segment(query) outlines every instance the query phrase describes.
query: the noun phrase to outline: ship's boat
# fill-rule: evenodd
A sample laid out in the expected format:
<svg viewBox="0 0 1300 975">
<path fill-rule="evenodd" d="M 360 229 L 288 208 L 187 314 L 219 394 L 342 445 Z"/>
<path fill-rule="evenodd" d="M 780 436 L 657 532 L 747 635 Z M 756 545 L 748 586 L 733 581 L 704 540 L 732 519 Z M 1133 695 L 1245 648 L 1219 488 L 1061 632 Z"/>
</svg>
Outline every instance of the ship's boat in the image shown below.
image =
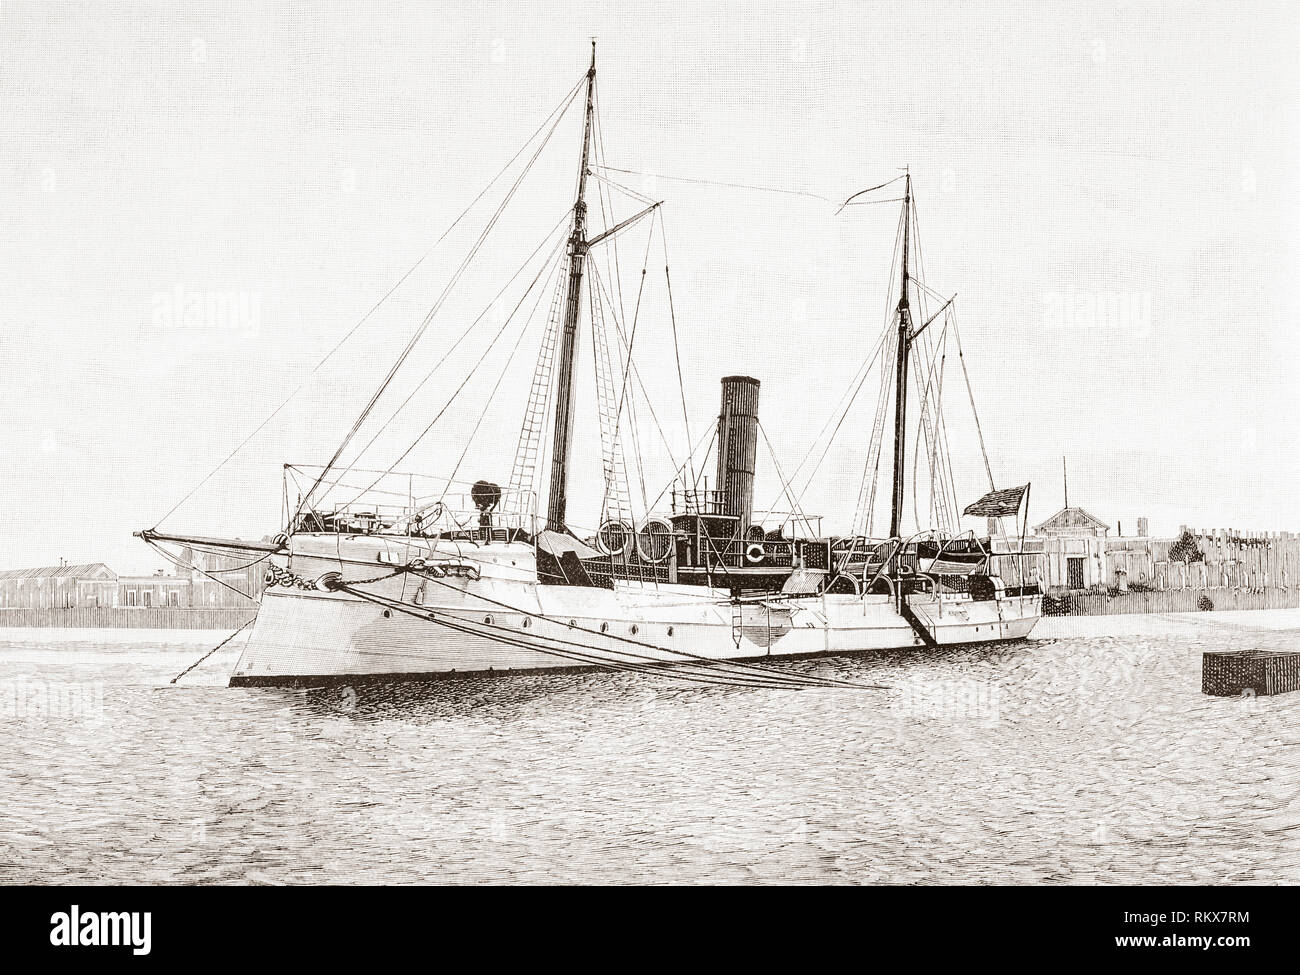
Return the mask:
<svg viewBox="0 0 1300 975">
<path fill-rule="evenodd" d="M 468 483 L 460 475 L 468 444 L 448 475 L 417 475 L 359 465 L 376 437 L 357 450 L 357 435 L 374 419 L 448 292 L 425 318 L 330 460 L 315 468 L 285 465 L 285 521 L 265 542 L 243 542 L 151 528 L 137 534 L 166 554 L 175 545 L 226 554 L 242 552 L 266 566 L 266 579 L 248 641 L 229 680 L 232 685 L 301 685 L 600 666 L 698 681 L 803 686 L 817 679 L 769 665 L 775 659 L 1023 639 L 1041 616 L 1037 587 L 1001 579 L 998 567 L 1018 567 L 1019 552 L 961 525 L 960 518 L 1015 518 L 1026 502 L 1028 486 L 996 491 L 985 455 L 989 491 L 959 513 L 941 396 L 948 348 L 966 373 L 951 299 L 941 302 L 914 273 L 915 211 L 911 173 L 848 198 L 846 205 L 899 201 L 896 292 L 886 324 L 817 444 L 840 433 L 869 374 L 879 374 L 879 390 L 850 531 L 826 534 L 803 508 L 796 478 L 810 482 L 817 472 L 813 448 L 789 475 L 772 456 L 785 504 L 780 512 L 754 508 L 759 442 L 769 443 L 759 419 L 760 379 L 739 375 L 722 378 L 719 414 L 706 435 L 694 438 L 680 387 L 683 436 L 672 477 L 655 498 L 640 458 L 653 431 L 669 442 L 644 380 L 638 333 L 641 296 L 625 296 L 614 250 L 620 238 L 649 227 L 639 279 L 643 288 L 656 222 L 663 240 L 662 204 L 615 182 L 600 150 L 594 45 L 590 67 L 529 144 L 531 167 L 572 105 L 583 105 L 581 154 L 574 203 L 513 279 L 533 278 L 479 360 L 445 385 L 455 390 L 416 440 L 423 439 L 449 409 L 479 415 L 458 397 L 510 326 L 521 323 L 511 356 L 487 399 L 493 401 L 534 322 L 540 334 L 512 463 Z M 569 512 L 578 401 L 575 370 L 582 341 L 591 343 L 601 476 L 599 516 L 586 530 L 576 526 Z M 672 352 L 654 348 L 658 370 L 682 378 L 666 258 Z M 525 167 L 446 288 L 455 286 L 529 169 Z M 876 530 L 877 483 L 890 485 L 888 529 Z M 905 533 L 909 458 L 914 519 L 930 518 L 935 526 Z M 590 185 L 598 184 L 600 230 L 592 229 Z M 881 471 L 882 448 L 892 429 L 892 468 Z M 909 457 L 908 417 L 914 407 L 915 446 Z M 497 441 L 488 456 L 509 457 L 510 447 Z M 901 195 L 881 200 L 887 186 Z"/>
</svg>

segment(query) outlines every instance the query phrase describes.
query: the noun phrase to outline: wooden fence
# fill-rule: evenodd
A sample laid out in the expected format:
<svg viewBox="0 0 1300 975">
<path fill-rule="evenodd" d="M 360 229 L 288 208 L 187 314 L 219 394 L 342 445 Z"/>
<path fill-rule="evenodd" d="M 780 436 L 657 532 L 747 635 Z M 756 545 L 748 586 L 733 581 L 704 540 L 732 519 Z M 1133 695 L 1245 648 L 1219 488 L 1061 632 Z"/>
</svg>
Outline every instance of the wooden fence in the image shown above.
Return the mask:
<svg viewBox="0 0 1300 975">
<path fill-rule="evenodd" d="M 82 607 L 60 608 L 0 608 L 0 627 L 130 628 L 157 629 L 197 629 L 228 630 L 237 628 L 249 620 L 256 610 L 255 606 L 238 607 Z"/>
<path fill-rule="evenodd" d="M 1221 587 L 1178 590 L 1132 591 L 1116 594 L 1084 592 L 1044 596 L 1044 615 L 1055 616 L 1078 615 L 1103 615 L 1190 612 L 1202 610 L 1245 610 L 1295 608 L 1300 607 L 1300 587 L 1249 590 Z"/>
</svg>

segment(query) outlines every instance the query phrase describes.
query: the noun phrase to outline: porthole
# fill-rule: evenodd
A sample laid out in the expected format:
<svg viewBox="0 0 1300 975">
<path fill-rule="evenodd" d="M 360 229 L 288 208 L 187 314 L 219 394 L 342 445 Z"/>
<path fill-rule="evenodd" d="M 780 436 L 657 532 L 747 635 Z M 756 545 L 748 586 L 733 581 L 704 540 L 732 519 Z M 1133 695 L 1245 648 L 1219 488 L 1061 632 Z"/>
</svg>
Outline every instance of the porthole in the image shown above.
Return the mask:
<svg viewBox="0 0 1300 975">
<path fill-rule="evenodd" d="M 674 634 L 674 627 L 670 625 L 667 629 L 667 635 L 671 638 Z"/>
<path fill-rule="evenodd" d="M 609 626 L 608 622 L 602 622 L 600 628 L 600 632 L 604 633 L 608 632 Z"/>
<path fill-rule="evenodd" d="M 530 618 L 525 617 L 522 622 L 522 626 L 525 628 L 529 628 L 532 622 Z"/>
<path fill-rule="evenodd" d="M 383 609 L 382 616 L 385 620 L 391 618 L 392 614 L 391 610 L 387 609 Z"/>
<path fill-rule="evenodd" d="M 487 625 L 492 625 L 494 621 L 492 616 L 490 615 L 484 617 L 484 623 Z"/>
<path fill-rule="evenodd" d="M 568 626 L 573 629 L 577 625 L 575 620 L 572 619 L 568 621 Z"/>
<path fill-rule="evenodd" d="M 635 636 L 639 631 L 637 624 L 632 624 L 630 628 L 630 633 Z"/>
</svg>

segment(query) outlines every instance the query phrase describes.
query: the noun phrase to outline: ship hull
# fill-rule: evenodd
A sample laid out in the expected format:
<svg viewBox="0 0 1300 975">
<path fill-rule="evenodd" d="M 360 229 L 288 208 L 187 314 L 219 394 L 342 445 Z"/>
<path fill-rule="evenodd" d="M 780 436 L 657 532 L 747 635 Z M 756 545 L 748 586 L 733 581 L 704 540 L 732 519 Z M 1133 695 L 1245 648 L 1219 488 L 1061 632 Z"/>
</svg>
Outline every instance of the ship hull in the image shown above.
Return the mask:
<svg viewBox="0 0 1300 975">
<path fill-rule="evenodd" d="M 230 679 L 231 686 L 279 685 L 306 686 L 377 680 L 420 679 L 596 667 L 641 667 L 703 660 L 773 660 L 925 647 L 924 641 L 888 595 L 780 596 L 735 604 L 724 589 L 622 581 L 613 588 L 537 585 L 530 547 L 515 544 L 485 547 L 474 552 L 472 573 L 434 578 L 393 569 L 410 553 L 380 549 L 365 561 L 298 555 L 292 564 L 301 584 L 267 588 L 253 630 Z M 940 646 L 1024 639 L 1039 619 L 1041 596 L 1027 595 L 975 601 L 962 594 L 909 596 L 908 604 L 930 638 Z M 338 572 L 366 596 L 301 586 L 325 571 Z M 468 564 L 460 553 L 441 564 L 451 569 Z M 427 561 L 438 566 L 438 553 L 430 552 Z"/>
</svg>

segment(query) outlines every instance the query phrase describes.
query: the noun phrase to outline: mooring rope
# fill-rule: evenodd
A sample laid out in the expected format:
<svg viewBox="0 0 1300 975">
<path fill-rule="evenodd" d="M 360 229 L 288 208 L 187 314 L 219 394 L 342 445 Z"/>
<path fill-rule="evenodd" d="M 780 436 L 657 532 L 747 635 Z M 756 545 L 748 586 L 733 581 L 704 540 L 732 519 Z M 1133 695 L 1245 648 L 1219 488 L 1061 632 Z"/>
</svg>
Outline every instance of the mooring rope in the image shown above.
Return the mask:
<svg viewBox="0 0 1300 975">
<path fill-rule="evenodd" d="M 178 680 L 185 676 L 197 667 L 232 640 L 240 633 L 255 621 L 257 615 L 254 615 L 229 636 L 201 657 L 194 663 L 179 674 L 171 679 L 170 684 L 176 684 Z"/>
</svg>

